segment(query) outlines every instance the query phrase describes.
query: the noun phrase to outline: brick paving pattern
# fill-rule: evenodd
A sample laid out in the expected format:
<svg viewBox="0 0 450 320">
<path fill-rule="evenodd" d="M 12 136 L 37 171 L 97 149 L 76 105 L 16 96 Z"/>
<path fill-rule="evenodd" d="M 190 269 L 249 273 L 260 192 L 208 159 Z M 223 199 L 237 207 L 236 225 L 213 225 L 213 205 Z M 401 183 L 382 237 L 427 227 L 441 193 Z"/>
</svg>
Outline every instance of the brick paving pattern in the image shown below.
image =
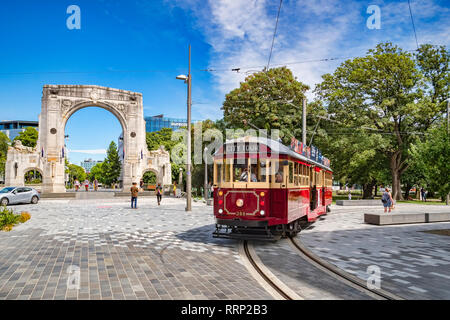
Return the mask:
<svg viewBox="0 0 450 320">
<path fill-rule="evenodd" d="M 332 212 L 312 225 L 310 229 L 302 231 L 299 236 L 300 240 L 314 253 L 350 273 L 364 280 L 368 278 L 367 268 L 372 265 L 379 266 L 381 273 L 381 287 L 396 294 L 408 299 L 450 299 L 450 236 L 421 232 L 427 230 L 450 229 L 450 223 L 438 223 L 384 226 L 374 226 L 363 223 L 363 213 L 382 212 L 382 208 L 332 206 Z M 429 205 L 416 206 L 408 204 L 397 204 L 395 212 L 444 212 L 450 210 L 447 206 Z"/>
<path fill-rule="evenodd" d="M 0 231 L 0 299 L 273 299 L 254 279 L 240 261 L 235 241 L 211 238 L 214 225 L 212 208 L 194 201 L 192 214 L 184 211 L 185 201 L 178 199 L 166 198 L 159 208 L 153 198 L 138 199 L 138 210 L 131 210 L 127 200 L 43 200 L 37 205 L 10 206 L 17 212 L 28 211 L 32 216 L 31 220 L 14 228 L 10 233 Z M 67 285 L 73 274 L 69 268 L 79 268 L 80 278 L 79 289 Z"/>
</svg>

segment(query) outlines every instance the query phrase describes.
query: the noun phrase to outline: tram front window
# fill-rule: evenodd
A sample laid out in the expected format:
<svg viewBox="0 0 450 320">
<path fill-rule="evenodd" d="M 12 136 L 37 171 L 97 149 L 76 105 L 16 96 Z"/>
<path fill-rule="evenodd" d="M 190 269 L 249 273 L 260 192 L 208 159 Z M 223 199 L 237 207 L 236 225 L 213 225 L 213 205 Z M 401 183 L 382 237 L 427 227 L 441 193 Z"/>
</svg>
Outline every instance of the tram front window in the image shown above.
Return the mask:
<svg viewBox="0 0 450 320">
<path fill-rule="evenodd" d="M 233 181 L 236 182 L 248 182 L 249 175 L 248 168 L 248 159 L 245 159 L 245 162 L 242 161 L 242 159 L 235 159 L 233 165 Z"/>
<path fill-rule="evenodd" d="M 259 159 L 250 159 L 250 170 L 251 174 L 250 178 L 250 182 L 266 182 L 267 178 L 266 177 L 266 164 L 264 160 L 262 161 Z"/>
</svg>

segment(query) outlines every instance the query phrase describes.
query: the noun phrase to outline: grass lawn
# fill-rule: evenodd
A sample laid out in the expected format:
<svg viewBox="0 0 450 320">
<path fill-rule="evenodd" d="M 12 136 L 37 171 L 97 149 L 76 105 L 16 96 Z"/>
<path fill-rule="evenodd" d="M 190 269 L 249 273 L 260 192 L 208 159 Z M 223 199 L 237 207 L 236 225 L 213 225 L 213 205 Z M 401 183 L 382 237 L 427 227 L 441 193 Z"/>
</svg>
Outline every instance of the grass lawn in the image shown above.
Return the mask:
<svg viewBox="0 0 450 320">
<path fill-rule="evenodd" d="M 427 199 L 427 201 L 426 202 L 418 200 L 397 200 L 397 203 L 408 203 L 424 205 L 446 205 L 445 201 L 443 202 L 439 199 Z"/>
</svg>

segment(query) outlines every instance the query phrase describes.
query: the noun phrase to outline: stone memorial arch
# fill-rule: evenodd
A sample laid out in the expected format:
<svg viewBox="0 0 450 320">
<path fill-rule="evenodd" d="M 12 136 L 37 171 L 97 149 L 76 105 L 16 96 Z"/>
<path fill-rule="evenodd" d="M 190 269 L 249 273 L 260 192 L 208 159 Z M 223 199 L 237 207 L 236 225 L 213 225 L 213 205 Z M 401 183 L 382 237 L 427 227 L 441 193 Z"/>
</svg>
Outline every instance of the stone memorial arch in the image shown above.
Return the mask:
<svg viewBox="0 0 450 320">
<path fill-rule="evenodd" d="M 7 186 L 24 186 L 24 174 L 31 169 L 41 172 L 43 180 L 42 187 L 44 193 L 58 193 L 65 192 L 65 160 L 67 153 L 65 146 L 65 126 L 70 117 L 80 109 L 88 107 L 99 107 L 107 110 L 114 114 L 121 124 L 123 131 L 123 144 L 124 152 L 121 179 L 125 191 L 135 182 L 139 183 L 144 172 L 151 170 L 156 173 L 158 182 L 164 185 L 171 183 L 171 169 L 169 153 L 162 148 L 154 151 L 148 151 L 147 146 L 142 94 L 128 91 L 99 86 L 83 85 L 44 85 L 42 96 L 42 108 L 39 117 L 39 135 L 36 148 L 23 147 L 20 142 L 8 148 L 5 182 Z M 99 126 L 99 132 L 93 134 L 101 134 L 101 126 Z"/>
</svg>

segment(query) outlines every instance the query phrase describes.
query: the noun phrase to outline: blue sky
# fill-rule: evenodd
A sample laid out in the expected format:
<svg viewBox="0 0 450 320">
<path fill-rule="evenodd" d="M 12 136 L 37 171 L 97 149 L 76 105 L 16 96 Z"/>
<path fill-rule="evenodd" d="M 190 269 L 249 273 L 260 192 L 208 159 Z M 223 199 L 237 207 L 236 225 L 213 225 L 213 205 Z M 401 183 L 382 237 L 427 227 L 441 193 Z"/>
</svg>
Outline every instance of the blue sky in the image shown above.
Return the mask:
<svg viewBox="0 0 450 320">
<path fill-rule="evenodd" d="M 187 72 L 187 46 L 192 44 L 193 92 L 193 119 L 222 118 L 220 107 L 226 93 L 239 85 L 248 73 L 262 69 L 267 63 L 279 1 L 243 0 L 212 0 L 208 1 L 176 0 L 129 1 L 121 0 L 43 0 L 29 1 L 3 1 L 0 5 L 0 33 L 2 44 L 0 52 L 0 120 L 15 119 L 36 120 L 40 111 L 40 100 L 43 84 L 93 84 L 135 91 L 143 93 L 145 115 L 163 114 L 174 117 L 185 117 L 186 87 L 181 81 L 174 80 L 176 75 Z M 393 1 L 283 0 L 271 65 L 287 64 L 298 78 L 312 87 L 320 81 L 322 74 L 333 71 L 341 61 L 297 63 L 314 59 L 359 56 L 382 41 L 392 41 L 408 51 L 416 47 L 407 1 Z M 85 150 L 85 153 L 70 152 L 70 161 L 77 163 L 86 158 L 103 159 L 98 150 L 105 150 L 111 140 L 116 141 L 121 131 L 120 123 L 109 112 L 96 108 L 88 108 L 75 113 L 66 126 L 66 134 L 71 135 L 67 145 L 70 150 Z M 419 43 L 450 45 L 450 13 L 448 1 L 430 0 L 410 0 Z M 74 4 L 81 8 L 81 30 L 70 30 L 66 28 L 67 7 Z M 379 5 L 381 12 L 381 29 L 368 29 L 365 22 L 370 15 L 366 12 L 369 5 Z M 229 70 L 236 67 L 242 68 L 240 74 Z M 220 70 L 215 72 L 199 71 L 206 68 Z M 141 72 L 116 72 L 122 70 L 136 70 Z"/>
</svg>

